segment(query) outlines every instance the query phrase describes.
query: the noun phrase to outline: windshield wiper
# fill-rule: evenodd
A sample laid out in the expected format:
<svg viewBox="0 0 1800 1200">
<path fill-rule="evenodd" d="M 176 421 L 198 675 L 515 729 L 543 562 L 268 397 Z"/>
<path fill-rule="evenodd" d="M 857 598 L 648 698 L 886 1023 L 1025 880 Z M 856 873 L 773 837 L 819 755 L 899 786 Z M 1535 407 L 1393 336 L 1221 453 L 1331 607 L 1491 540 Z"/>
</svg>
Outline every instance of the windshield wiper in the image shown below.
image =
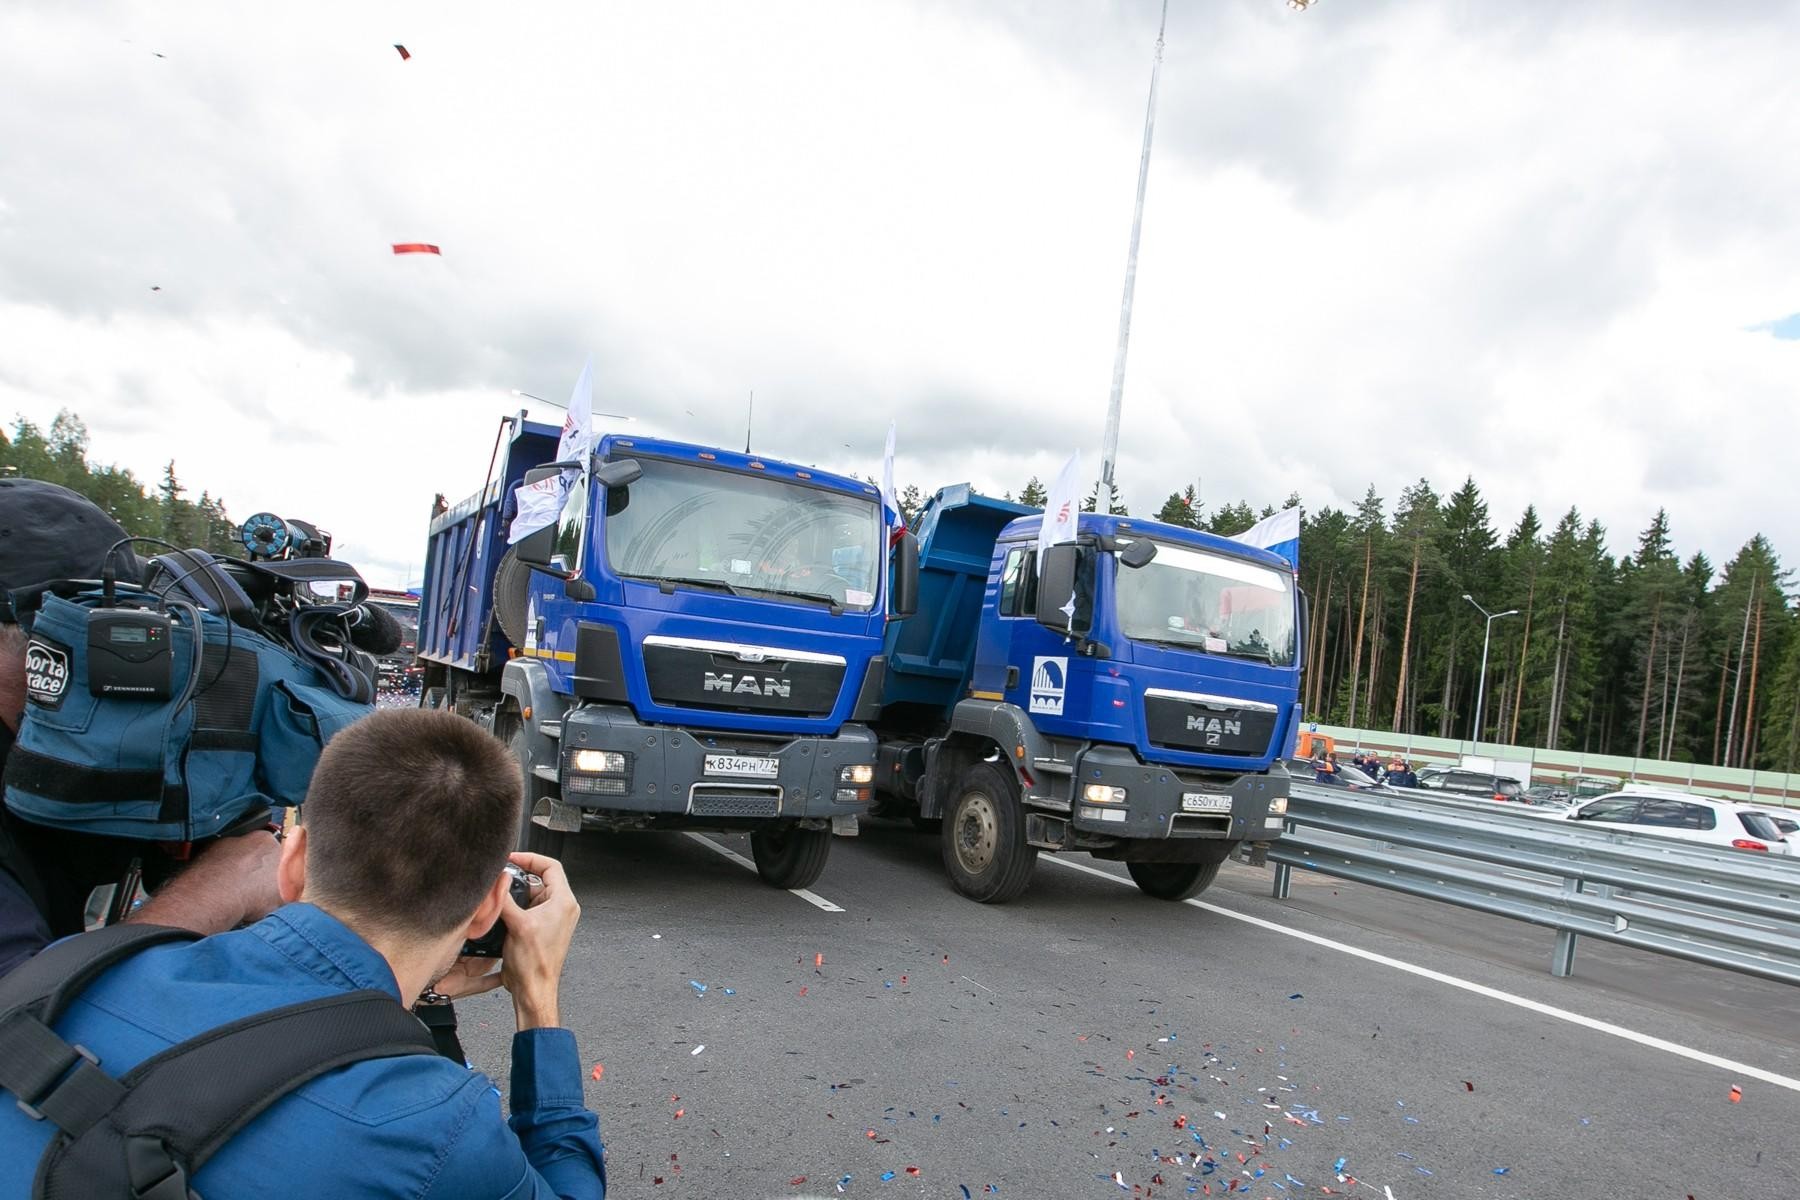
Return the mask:
<svg viewBox="0 0 1800 1200">
<path fill-rule="evenodd" d="M 1165 638 L 1140 636 L 1130 639 L 1137 642 L 1181 649 L 1203 649 L 1203 643 L 1199 641 L 1188 641 Z"/>
<path fill-rule="evenodd" d="M 700 577 L 642 576 L 637 578 L 658 584 L 665 593 L 673 591 L 674 585 L 684 585 L 721 591 L 734 595 L 743 595 L 742 591 L 736 586 L 724 580 Z"/>
<path fill-rule="evenodd" d="M 761 587 L 756 590 L 767 594 L 822 602 L 830 607 L 835 616 L 844 610 L 842 602 L 827 594 L 803 590 L 767 587 Z"/>
</svg>

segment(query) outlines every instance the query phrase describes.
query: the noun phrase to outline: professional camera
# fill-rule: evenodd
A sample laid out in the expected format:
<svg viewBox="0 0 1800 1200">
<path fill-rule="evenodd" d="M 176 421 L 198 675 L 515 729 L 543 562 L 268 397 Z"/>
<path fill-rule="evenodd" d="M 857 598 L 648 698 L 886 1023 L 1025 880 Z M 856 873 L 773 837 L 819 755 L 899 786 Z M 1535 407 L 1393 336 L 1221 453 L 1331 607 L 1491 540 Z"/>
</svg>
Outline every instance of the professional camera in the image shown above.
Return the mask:
<svg viewBox="0 0 1800 1200">
<path fill-rule="evenodd" d="M 502 958 L 506 931 L 504 920 L 497 920 L 490 929 L 478 938 L 466 940 L 460 952 L 462 957 Z M 544 885 L 540 876 L 526 872 L 515 864 L 509 863 L 504 867 L 510 878 L 511 898 L 522 908 L 530 907 Z"/>
<path fill-rule="evenodd" d="M 259 512 L 242 529 L 243 560 L 174 547 L 147 560 L 140 584 L 117 579 L 115 551 L 146 538 L 123 538 L 95 566 L 100 578 L 63 580 L 28 598 L 18 614 L 27 634 L 27 704 L 4 780 L 6 803 L 19 816 L 41 825 L 143 841 L 193 842 L 267 820 L 270 808 L 299 804 L 325 741 L 374 708 L 377 656 L 397 650 L 402 636 L 392 618 L 366 604 L 368 589 L 354 567 L 328 558 L 331 536 L 309 523 Z M 90 780 L 108 779 L 105 795 L 96 795 Z"/>
</svg>

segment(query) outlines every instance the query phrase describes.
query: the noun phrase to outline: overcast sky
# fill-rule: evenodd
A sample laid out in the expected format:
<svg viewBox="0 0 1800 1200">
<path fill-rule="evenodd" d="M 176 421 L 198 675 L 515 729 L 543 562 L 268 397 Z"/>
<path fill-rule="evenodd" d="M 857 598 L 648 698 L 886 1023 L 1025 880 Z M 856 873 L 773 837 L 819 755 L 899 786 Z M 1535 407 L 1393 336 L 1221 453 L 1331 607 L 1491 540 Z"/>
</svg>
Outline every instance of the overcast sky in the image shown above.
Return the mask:
<svg viewBox="0 0 1800 1200">
<path fill-rule="evenodd" d="M 591 351 L 601 409 L 637 415 L 641 431 L 741 445 L 746 395 L 755 389 L 757 450 L 827 468 L 874 474 L 889 418 L 899 420 L 899 481 L 1015 490 L 1079 449 L 1097 469 L 1155 26 L 1156 0 L 433 5 L 74 4 L 12 0 L 0 16 L 0 420 L 76 410 L 92 430 L 92 456 L 154 479 L 171 456 L 184 480 L 222 495 L 238 519 L 262 508 L 317 521 L 375 583 L 417 579 L 431 495 L 475 491 L 512 388 L 562 399 Z M 1472 472 L 1504 531 L 1527 501 L 1599 518 L 1623 554 L 1660 504 L 1670 508 L 1678 548 L 1724 559 L 1758 529 L 1800 557 L 1796 383 L 1800 376 L 1800 88 L 1800 6 L 1791 3 L 1321 0 L 1305 12 L 1278 0 L 1172 3 L 1123 413 L 1119 479 L 1134 511 L 1197 479 L 1205 501 L 1353 505 L 1370 482 L 1389 500 L 1420 474 L 1447 492 Z M 392 255 L 390 242 L 436 242 L 443 257 Z"/>
</svg>

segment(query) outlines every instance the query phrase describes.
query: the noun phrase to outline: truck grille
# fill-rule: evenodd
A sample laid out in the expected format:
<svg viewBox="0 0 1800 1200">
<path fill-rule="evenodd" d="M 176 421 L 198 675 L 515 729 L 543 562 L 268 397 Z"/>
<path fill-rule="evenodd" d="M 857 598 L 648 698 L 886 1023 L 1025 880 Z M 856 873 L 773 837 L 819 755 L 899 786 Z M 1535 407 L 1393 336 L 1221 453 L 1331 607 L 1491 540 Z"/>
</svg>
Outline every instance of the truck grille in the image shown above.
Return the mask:
<svg viewBox="0 0 1800 1200">
<path fill-rule="evenodd" d="M 781 795 L 779 787 L 758 791 L 739 786 L 726 790 L 715 790 L 705 785 L 696 785 L 690 794 L 689 811 L 691 815 L 701 817 L 772 818 L 780 815 Z"/>
<path fill-rule="evenodd" d="M 1269 709 L 1208 703 L 1192 699 L 1151 692 L 1144 699 L 1148 741 L 1157 746 L 1214 754 L 1252 757 L 1266 754 L 1273 735 L 1277 714 Z"/>
<path fill-rule="evenodd" d="M 720 711 L 787 714 L 813 717 L 827 715 L 835 708 L 844 683 L 845 665 L 843 659 L 822 654 L 781 659 L 776 651 L 747 659 L 721 644 L 652 638 L 645 639 L 644 660 L 647 683 L 653 700 L 659 705 Z"/>
</svg>

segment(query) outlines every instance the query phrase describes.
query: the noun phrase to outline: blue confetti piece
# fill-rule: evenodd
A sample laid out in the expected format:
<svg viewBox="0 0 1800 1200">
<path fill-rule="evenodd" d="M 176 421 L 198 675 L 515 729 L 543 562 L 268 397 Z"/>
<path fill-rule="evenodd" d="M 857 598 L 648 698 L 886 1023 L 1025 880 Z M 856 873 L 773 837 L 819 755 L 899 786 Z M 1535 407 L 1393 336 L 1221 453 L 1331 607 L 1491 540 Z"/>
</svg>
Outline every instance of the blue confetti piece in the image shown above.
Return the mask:
<svg viewBox="0 0 1800 1200">
<path fill-rule="evenodd" d="M 1292 1001 L 1303 999 L 1303 995 L 1300 993 L 1295 993 L 1288 996 L 1288 1000 Z"/>
<path fill-rule="evenodd" d="M 890 989 L 895 985 L 890 981 L 884 981 L 884 987 Z"/>
<path fill-rule="evenodd" d="M 941 1114 L 934 1114 L 932 1118 L 932 1123 L 936 1124 L 941 1122 Z"/>
<path fill-rule="evenodd" d="M 707 985 L 703 984 L 696 980 L 690 980 L 690 986 L 695 990 L 696 994 L 703 995 L 707 990 Z"/>
<path fill-rule="evenodd" d="M 1425 1176 L 1432 1176 L 1433 1172 L 1421 1166 L 1414 1168 L 1418 1173 Z"/>
<path fill-rule="evenodd" d="M 1493 1175 L 1502 1176 L 1509 1174 L 1509 1168 L 1504 1166 L 1493 1169 Z"/>
<path fill-rule="evenodd" d="M 1407 1116 L 1403 1118 L 1406 1123 L 1416 1124 L 1420 1123 L 1418 1118 L 1411 1116 Z"/>
<path fill-rule="evenodd" d="M 970 1189 L 965 1185 L 959 1185 L 963 1200 L 972 1200 Z"/>
<path fill-rule="evenodd" d="M 1304 1189 L 1305 1185 L 1303 1182 L 1298 1180 L 1290 1174 L 1284 1173 L 1285 1180 L 1296 1187 Z"/>
<path fill-rule="evenodd" d="M 880 1177 L 883 1182 L 890 1181 L 895 1178 L 895 1172 L 890 1170 L 883 1173 Z"/>
<path fill-rule="evenodd" d="M 724 995 L 731 996 L 736 995 L 735 989 L 729 988 L 722 989 Z"/>
<path fill-rule="evenodd" d="M 1347 1163 L 1347 1157 L 1339 1157 L 1335 1162 L 1332 1169 L 1334 1173 L 1342 1173 Z"/>
<path fill-rule="evenodd" d="M 1413 1161 L 1414 1157 L 1410 1153 L 1404 1152 L 1397 1152 L 1396 1156 L 1404 1160 Z"/>
</svg>

